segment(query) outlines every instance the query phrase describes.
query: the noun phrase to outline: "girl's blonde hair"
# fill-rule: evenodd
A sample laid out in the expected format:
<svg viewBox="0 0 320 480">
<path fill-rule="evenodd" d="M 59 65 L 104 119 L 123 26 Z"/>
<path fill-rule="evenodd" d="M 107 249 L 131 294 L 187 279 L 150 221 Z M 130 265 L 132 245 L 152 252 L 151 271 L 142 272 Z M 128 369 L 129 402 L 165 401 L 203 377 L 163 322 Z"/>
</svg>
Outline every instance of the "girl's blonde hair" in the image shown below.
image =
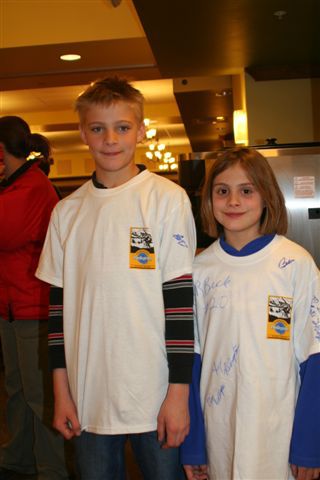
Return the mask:
<svg viewBox="0 0 320 480">
<path fill-rule="evenodd" d="M 269 234 L 276 233 L 284 235 L 287 231 L 288 225 L 287 213 L 284 198 L 272 169 L 265 157 L 256 150 L 252 148 L 242 147 L 236 147 L 225 151 L 220 154 L 214 162 L 210 170 L 205 183 L 202 194 L 201 215 L 204 231 L 209 235 L 215 238 L 219 237 L 223 232 L 223 227 L 215 218 L 213 214 L 212 190 L 215 178 L 225 170 L 238 164 L 242 167 L 260 194 L 264 203 L 263 213 L 261 217 L 261 221 L 260 234 Z"/>
</svg>

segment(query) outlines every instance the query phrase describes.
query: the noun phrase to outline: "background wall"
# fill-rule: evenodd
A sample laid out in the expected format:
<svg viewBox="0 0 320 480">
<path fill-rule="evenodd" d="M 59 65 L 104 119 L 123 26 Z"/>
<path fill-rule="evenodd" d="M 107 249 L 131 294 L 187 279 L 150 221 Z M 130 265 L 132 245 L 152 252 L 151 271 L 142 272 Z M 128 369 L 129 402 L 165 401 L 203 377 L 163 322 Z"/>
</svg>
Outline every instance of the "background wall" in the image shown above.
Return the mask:
<svg viewBox="0 0 320 480">
<path fill-rule="evenodd" d="M 246 86 L 246 96 L 248 120 L 249 145 L 264 144 L 267 138 L 276 138 L 278 143 L 289 143 L 310 142 L 315 141 L 314 122 L 314 113 L 313 108 L 315 100 L 316 85 L 313 86 L 314 94 L 312 94 L 312 79 L 283 80 L 269 81 L 254 81 L 247 73 L 245 78 Z M 319 122 L 319 113 L 317 122 Z"/>
</svg>

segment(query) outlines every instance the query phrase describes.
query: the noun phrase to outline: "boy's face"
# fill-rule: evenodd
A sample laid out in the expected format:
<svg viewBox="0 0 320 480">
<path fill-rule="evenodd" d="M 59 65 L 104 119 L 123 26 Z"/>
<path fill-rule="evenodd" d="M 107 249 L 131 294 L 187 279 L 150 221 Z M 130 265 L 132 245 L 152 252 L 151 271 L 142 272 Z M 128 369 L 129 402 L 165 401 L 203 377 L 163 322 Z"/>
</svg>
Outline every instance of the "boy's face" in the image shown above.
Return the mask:
<svg viewBox="0 0 320 480">
<path fill-rule="evenodd" d="M 133 108 L 125 102 L 121 101 L 108 106 L 100 105 L 93 105 L 89 107 L 83 115 L 80 127 L 81 138 L 88 147 L 95 162 L 97 179 L 107 187 L 118 186 L 132 178 L 137 172 L 137 168 L 135 164 L 134 159 L 136 144 L 144 138 L 145 131 L 143 122 L 139 124 Z"/>
</svg>

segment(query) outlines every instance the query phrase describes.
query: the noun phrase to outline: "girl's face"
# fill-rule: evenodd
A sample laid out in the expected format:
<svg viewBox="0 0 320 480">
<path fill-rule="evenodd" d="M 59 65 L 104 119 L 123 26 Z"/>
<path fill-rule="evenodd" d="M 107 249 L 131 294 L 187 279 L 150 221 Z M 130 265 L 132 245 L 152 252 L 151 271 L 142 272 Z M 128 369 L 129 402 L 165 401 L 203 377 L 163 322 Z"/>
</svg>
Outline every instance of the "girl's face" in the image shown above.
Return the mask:
<svg viewBox="0 0 320 480">
<path fill-rule="evenodd" d="M 256 188 L 248 177 L 246 172 L 239 163 L 218 174 L 213 183 L 212 195 L 213 213 L 215 218 L 224 228 L 225 241 L 238 250 L 254 239 L 260 236 L 260 221 L 264 206 L 263 200 Z"/>
</svg>

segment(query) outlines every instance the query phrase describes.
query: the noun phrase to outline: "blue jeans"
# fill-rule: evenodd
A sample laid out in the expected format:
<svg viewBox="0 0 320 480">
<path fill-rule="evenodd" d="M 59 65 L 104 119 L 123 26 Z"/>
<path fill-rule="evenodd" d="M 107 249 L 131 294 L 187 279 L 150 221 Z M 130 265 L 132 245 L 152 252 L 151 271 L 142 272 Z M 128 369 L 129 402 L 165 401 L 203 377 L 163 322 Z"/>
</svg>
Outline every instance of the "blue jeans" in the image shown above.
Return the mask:
<svg viewBox="0 0 320 480">
<path fill-rule="evenodd" d="M 129 439 L 136 460 L 139 466 L 145 480 L 181 480 L 185 478 L 182 467 L 179 461 L 179 448 L 169 449 L 162 449 L 157 437 L 157 431 L 144 433 L 123 435 L 100 435 L 86 432 L 82 432 L 81 436 L 75 438 L 76 459 L 81 480 L 126 480 L 125 453 L 125 441 Z"/>
</svg>

